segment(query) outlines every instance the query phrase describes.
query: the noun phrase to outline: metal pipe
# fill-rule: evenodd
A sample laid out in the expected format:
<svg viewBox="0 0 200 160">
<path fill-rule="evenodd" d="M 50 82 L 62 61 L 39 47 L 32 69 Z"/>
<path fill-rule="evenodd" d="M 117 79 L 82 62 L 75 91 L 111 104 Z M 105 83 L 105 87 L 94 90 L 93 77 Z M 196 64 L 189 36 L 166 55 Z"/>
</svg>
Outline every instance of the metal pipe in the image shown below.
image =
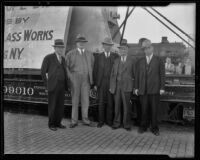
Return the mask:
<svg viewBox="0 0 200 160">
<path fill-rule="evenodd" d="M 113 36 L 112 38 L 113 40 L 121 28 L 124 24 L 126 20 L 127 19 L 125 19 L 120 26 L 116 31 Z M 132 9 L 128 14 L 127 18 L 128 20 L 128 18 L 134 10 L 135 8 L 134 6 Z"/>
<path fill-rule="evenodd" d="M 142 8 L 145 10 L 155 18 L 166 27 L 180 38 L 186 43 L 193 48 L 196 48 L 193 46 L 179 35 L 168 26 L 164 23 L 157 17 L 152 13 L 144 7 Z"/>
<path fill-rule="evenodd" d="M 120 41 L 120 45 L 123 38 L 126 25 L 127 21 L 127 17 L 129 12 L 129 6 L 127 9 L 125 20 L 123 29 L 121 38 Z"/>
<path fill-rule="evenodd" d="M 159 12 L 155 9 L 153 7 L 149 7 L 162 17 L 168 22 L 174 26 L 176 28 L 190 39 L 193 41 L 196 41 L 186 33 L 172 22 Z"/>
</svg>

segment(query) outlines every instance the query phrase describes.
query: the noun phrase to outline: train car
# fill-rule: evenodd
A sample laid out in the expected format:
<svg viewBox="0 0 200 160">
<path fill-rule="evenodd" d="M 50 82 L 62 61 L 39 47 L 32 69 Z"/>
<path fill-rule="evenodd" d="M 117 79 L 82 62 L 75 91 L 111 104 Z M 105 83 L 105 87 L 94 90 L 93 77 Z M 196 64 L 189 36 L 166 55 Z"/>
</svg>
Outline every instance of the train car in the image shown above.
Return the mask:
<svg viewBox="0 0 200 160">
<path fill-rule="evenodd" d="M 5 9 L 4 56 L 4 101 L 12 101 L 36 103 L 47 103 L 47 91 L 43 83 L 40 70 L 43 58 L 48 54 L 53 52 L 53 47 L 51 46 L 54 42 L 54 39 L 64 39 L 66 47 L 66 51 L 65 53 L 74 47 L 77 34 L 83 34 L 88 38 L 87 48 L 97 54 L 101 49 L 101 43 L 105 37 L 112 37 L 112 36 L 118 28 L 117 18 L 119 18 L 116 7 L 54 7 L 50 6 L 46 7 L 32 6 L 34 7 L 16 6 L 7 6 Z M 97 105 L 96 93 L 91 90 L 90 95 L 90 106 Z M 65 93 L 65 106 L 71 106 L 71 97 L 70 93 Z M 120 33 L 117 33 L 117 35 L 113 41 L 118 42 L 120 37 Z"/>
</svg>

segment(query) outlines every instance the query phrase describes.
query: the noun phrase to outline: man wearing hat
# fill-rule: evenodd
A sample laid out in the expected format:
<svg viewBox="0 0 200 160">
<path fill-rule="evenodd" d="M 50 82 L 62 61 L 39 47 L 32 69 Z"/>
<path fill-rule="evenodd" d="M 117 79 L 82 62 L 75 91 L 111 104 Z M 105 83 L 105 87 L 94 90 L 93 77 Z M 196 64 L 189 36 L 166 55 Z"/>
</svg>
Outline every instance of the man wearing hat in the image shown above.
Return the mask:
<svg viewBox="0 0 200 160">
<path fill-rule="evenodd" d="M 123 39 L 120 46 L 119 47 L 118 46 L 119 50 L 120 57 L 115 60 L 114 63 L 111 74 L 110 83 L 110 91 L 113 95 L 114 93 L 115 101 L 115 113 L 114 120 L 112 128 L 115 129 L 120 128 L 122 120 L 123 126 L 127 131 L 131 131 L 131 105 L 130 101 L 132 92 L 134 91 L 135 65 L 135 59 L 134 59 L 129 55 L 128 54 L 128 49 L 127 40 Z M 123 109 L 120 107 L 123 106 Z"/>
<path fill-rule="evenodd" d="M 114 101 L 113 96 L 109 91 L 109 87 L 110 75 L 114 60 L 118 55 L 115 53 L 111 52 L 111 49 L 113 45 L 112 39 L 108 37 L 106 37 L 102 43 L 103 48 L 103 52 L 99 53 L 95 58 L 94 68 L 93 72 L 94 80 L 94 87 L 97 91 L 98 90 L 99 99 L 98 114 L 98 118 L 99 122 L 97 126 L 97 127 L 101 128 L 104 124 L 105 122 L 110 126 L 112 126 L 114 113 Z"/>
<path fill-rule="evenodd" d="M 59 128 L 66 128 L 65 126 L 61 124 L 62 116 L 63 118 L 64 108 L 64 93 L 66 89 L 67 91 L 67 73 L 65 67 L 65 59 L 63 58 L 64 50 L 64 43 L 62 39 L 56 39 L 53 46 L 55 50 L 55 52 L 46 56 L 45 57 L 42 63 L 41 71 L 41 75 L 46 87 L 47 87 L 48 93 L 48 114 L 49 118 L 48 125 L 51 130 L 56 131 L 58 127 Z"/>
<path fill-rule="evenodd" d="M 70 128 L 75 128 L 78 124 L 78 111 L 79 101 L 81 101 L 81 105 L 82 119 L 84 125 L 92 126 L 92 124 L 88 118 L 89 100 L 89 95 L 90 87 L 93 83 L 93 75 L 92 77 L 93 70 L 94 58 L 92 53 L 85 49 L 85 45 L 87 41 L 84 35 L 79 34 L 76 38 L 76 48 L 70 51 L 66 54 L 66 63 L 67 67 L 66 67 L 68 75 L 70 82 L 71 91 L 72 99 L 72 108 L 71 121 Z"/>
<path fill-rule="evenodd" d="M 142 47 L 144 51 L 145 55 L 145 56 L 138 61 L 137 66 L 137 71 L 135 83 L 135 94 L 139 96 L 141 104 L 142 109 L 140 110 L 142 111 L 141 116 L 141 123 L 138 132 L 142 133 L 146 131 L 150 120 L 151 123 L 151 129 L 152 133 L 158 136 L 159 135 L 159 131 L 157 119 L 157 113 L 159 105 L 160 99 L 160 94 L 164 94 L 165 76 L 165 69 L 164 64 L 161 58 L 153 54 L 153 47 L 150 40 L 147 39 L 142 42 Z"/>
</svg>

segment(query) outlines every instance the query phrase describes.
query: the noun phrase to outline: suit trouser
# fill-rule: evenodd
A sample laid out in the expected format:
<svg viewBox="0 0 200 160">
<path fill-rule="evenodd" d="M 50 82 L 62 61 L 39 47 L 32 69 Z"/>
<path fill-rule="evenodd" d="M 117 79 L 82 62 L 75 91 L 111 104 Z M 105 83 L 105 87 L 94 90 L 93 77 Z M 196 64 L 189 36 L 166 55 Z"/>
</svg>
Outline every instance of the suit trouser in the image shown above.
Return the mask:
<svg viewBox="0 0 200 160">
<path fill-rule="evenodd" d="M 49 121 L 48 123 L 49 127 L 52 126 L 58 126 L 60 124 L 63 117 L 64 109 L 64 96 L 65 90 L 64 83 L 66 82 L 62 81 L 59 81 L 61 82 L 57 82 L 57 86 L 56 87 L 53 91 L 49 92 L 48 93 L 48 111 Z"/>
<path fill-rule="evenodd" d="M 81 107 L 82 119 L 84 123 L 88 124 L 91 122 L 88 119 L 89 100 L 89 93 L 90 89 L 89 78 L 88 74 L 82 74 L 74 72 L 73 74 L 72 72 L 72 78 L 71 82 L 72 84 L 71 88 L 72 102 L 72 113 L 71 118 L 72 116 L 71 122 L 74 124 L 78 123 L 78 110 L 79 102 L 81 99 Z"/>
<path fill-rule="evenodd" d="M 104 78 L 102 81 L 102 82 L 99 88 L 99 104 L 98 108 L 99 118 L 99 123 L 104 123 L 105 121 L 105 115 L 106 117 L 106 123 L 111 126 L 113 124 L 114 110 L 114 105 L 113 107 L 114 100 L 113 95 L 110 93 L 109 88 L 109 79 Z"/>
<path fill-rule="evenodd" d="M 140 96 L 141 108 L 142 113 L 141 116 L 141 127 L 145 129 L 147 128 L 149 123 L 151 124 L 151 128 L 154 130 L 160 129 L 158 127 L 157 117 L 157 113 L 159 105 L 160 99 L 160 95 L 158 94 L 145 94 L 147 95 L 142 95 Z"/>
<path fill-rule="evenodd" d="M 123 123 L 122 121 L 124 128 L 130 128 L 131 126 L 131 105 L 130 100 L 131 96 L 131 92 L 125 92 L 119 87 L 117 87 L 115 95 L 114 94 L 115 100 L 115 114 L 114 119 L 113 126 L 118 127 L 120 126 L 121 122 L 122 111 L 121 108 L 121 103 L 123 103 Z"/>
</svg>

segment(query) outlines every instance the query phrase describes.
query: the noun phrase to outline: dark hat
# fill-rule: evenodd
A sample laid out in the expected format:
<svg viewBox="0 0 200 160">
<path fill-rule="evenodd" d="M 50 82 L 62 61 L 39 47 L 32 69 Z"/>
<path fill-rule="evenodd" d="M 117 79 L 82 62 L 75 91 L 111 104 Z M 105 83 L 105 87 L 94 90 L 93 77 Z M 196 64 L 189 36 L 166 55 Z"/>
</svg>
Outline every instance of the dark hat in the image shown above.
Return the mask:
<svg viewBox="0 0 200 160">
<path fill-rule="evenodd" d="M 64 43 L 62 39 L 55 39 L 54 41 L 54 45 L 51 46 L 55 47 L 64 47 Z"/>
<path fill-rule="evenodd" d="M 75 41 L 78 42 L 88 42 L 85 37 L 84 35 L 78 34 Z"/>
<path fill-rule="evenodd" d="M 102 44 L 113 45 L 115 44 L 113 43 L 111 38 L 107 37 L 106 37 L 102 43 Z"/>
<path fill-rule="evenodd" d="M 121 44 L 117 47 L 120 48 L 125 48 L 129 47 L 127 43 L 127 40 L 126 39 L 122 39 Z"/>
</svg>

